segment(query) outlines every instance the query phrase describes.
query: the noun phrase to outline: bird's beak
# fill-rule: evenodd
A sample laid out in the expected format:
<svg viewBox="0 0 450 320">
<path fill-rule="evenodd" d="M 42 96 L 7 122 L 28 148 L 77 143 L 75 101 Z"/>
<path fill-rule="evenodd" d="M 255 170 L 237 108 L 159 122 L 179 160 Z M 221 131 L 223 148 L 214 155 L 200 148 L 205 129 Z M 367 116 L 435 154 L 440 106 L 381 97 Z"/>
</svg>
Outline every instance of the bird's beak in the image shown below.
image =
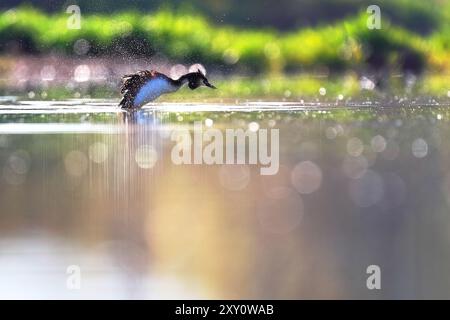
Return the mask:
<svg viewBox="0 0 450 320">
<path fill-rule="evenodd" d="M 218 89 L 213 85 L 211 84 L 207 81 L 205 81 L 204 84 L 208 87 L 212 88 L 213 89 Z"/>
</svg>

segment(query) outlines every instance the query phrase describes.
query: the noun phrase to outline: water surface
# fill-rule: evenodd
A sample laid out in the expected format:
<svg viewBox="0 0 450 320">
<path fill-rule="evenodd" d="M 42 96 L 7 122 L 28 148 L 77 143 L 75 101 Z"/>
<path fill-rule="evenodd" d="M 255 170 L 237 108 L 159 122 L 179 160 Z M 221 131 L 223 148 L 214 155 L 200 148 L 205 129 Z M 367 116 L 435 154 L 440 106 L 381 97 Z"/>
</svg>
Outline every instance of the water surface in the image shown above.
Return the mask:
<svg viewBox="0 0 450 320">
<path fill-rule="evenodd" d="M 390 298 L 450 298 L 450 242 L 449 231 L 450 177 L 449 106 L 434 103 L 389 105 L 372 103 L 347 105 L 262 102 L 239 104 L 195 104 L 175 103 L 155 104 L 133 113 L 122 112 L 113 101 L 70 100 L 49 102 L 31 101 L 0 105 L 0 297 L 51 298 Z M 175 143 L 170 134 L 181 127 L 191 131 L 196 120 L 206 128 L 229 129 L 279 129 L 280 168 L 276 175 L 260 175 L 260 165 L 175 165 L 170 155 Z M 374 263 L 382 269 L 382 290 L 368 290 L 366 268 Z M 69 290 L 66 285 L 70 265 L 80 266 L 82 277 L 81 290 Z"/>
</svg>

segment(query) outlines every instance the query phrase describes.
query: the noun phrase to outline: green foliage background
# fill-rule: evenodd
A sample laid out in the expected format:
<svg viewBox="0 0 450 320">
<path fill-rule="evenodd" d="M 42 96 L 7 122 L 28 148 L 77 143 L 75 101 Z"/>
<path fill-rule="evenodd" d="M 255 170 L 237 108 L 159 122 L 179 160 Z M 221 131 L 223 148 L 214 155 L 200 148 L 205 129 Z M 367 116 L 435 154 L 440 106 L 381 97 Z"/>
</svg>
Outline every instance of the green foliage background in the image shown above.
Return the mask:
<svg viewBox="0 0 450 320">
<path fill-rule="evenodd" d="M 30 7 L 21 8 L 0 12 L 0 50 L 7 51 L 13 42 L 23 51 L 33 53 L 60 53 L 70 55 L 74 54 L 74 43 L 80 39 L 86 39 L 90 44 L 89 55 L 144 55 L 149 57 L 157 53 L 173 60 L 187 63 L 200 61 L 204 64 L 231 71 L 238 69 L 249 72 L 265 72 L 276 73 L 302 70 L 322 66 L 335 70 L 350 68 L 403 68 L 405 57 L 412 57 L 419 70 L 424 66 L 436 70 L 447 69 L 450 49 L 450 29 L 446 20 L 440 22 L 440 28 L 428 35 L 424 36 L 392 23 L 385 18 L 382 22 L 382 30 L 371 30 L 366 27 L 368 13 L 363 12 L 332 24 L 313 27 L 301 28 L 295 31 L 282 32 L 272 28 L 256 29 L 214 24 L 204 17 L 194 13 L 176 13 L 166 10 L 162 10 L 149 14 L 141 14 L 133 11 L 116 13 L 112 15 L 100 14 L 82 15 L 82 28 L 77 30 L 67 28 L 68 14 L 62 13 L 50 15 Z M 375 64 L 373 56 L 377 57 Z"/>
</svg>

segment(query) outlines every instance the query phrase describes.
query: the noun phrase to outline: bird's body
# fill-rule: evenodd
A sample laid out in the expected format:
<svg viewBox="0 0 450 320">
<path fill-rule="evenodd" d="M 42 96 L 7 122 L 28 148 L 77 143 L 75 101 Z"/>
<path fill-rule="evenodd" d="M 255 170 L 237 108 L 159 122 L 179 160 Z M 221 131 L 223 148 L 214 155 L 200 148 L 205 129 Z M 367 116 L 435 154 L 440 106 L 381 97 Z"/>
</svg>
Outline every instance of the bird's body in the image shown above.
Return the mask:
<svg viewBox="0 0 450 320">
<path fill-rule="evenodd" d="M 181 86 L 179 86 L 168 78 L 163 75 L 158 75 L 153 78 L 145 83 L 140 89 L 137 94 L 134 100 L 134 105 L 140 106 L 154 100 L 163 94 L 177 91 Z"/>
<path fill-rule="evenodd" d="M 172 79 L 165 75 L 156 71 L 150 71 L 147 70 L 124 76 L 121 91 L 123 97 L 119 104 L 123 109 L 130 109 L 139 108 L 149 102 L 154 100 L 163 94 L 174 92 L 181 88 L 186 82 L 192 90 L 197 88 L 203 84 L 203 85 L 214 88 L 200 71 L 189 73 L 182 76 L 176 80 Z"/>
</svg>

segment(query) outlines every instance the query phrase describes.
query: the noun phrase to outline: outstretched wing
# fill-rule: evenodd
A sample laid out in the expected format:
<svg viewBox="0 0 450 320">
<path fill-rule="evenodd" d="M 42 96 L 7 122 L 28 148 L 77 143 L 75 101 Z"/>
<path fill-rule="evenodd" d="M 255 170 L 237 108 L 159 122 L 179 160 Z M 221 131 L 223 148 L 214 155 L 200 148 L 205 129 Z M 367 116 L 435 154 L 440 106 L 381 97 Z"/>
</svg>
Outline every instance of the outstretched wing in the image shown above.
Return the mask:
<svg viewBox="0 0 450 320">
<path fill-rule="evenodd" d="M 145 69 L 144 71 L 140 71 L 134 74 L 125 75 L 122 79 L 122 84 L 120 90 L 123 97 L 119 104 L 122 108 L 126 108 L 126 109 L 134 107 L 134 100 L 137 94 L 144 84 L 149 80 L 158 76 L 160 74 L 153 70 L 149 71 Z"/>
</svg>

